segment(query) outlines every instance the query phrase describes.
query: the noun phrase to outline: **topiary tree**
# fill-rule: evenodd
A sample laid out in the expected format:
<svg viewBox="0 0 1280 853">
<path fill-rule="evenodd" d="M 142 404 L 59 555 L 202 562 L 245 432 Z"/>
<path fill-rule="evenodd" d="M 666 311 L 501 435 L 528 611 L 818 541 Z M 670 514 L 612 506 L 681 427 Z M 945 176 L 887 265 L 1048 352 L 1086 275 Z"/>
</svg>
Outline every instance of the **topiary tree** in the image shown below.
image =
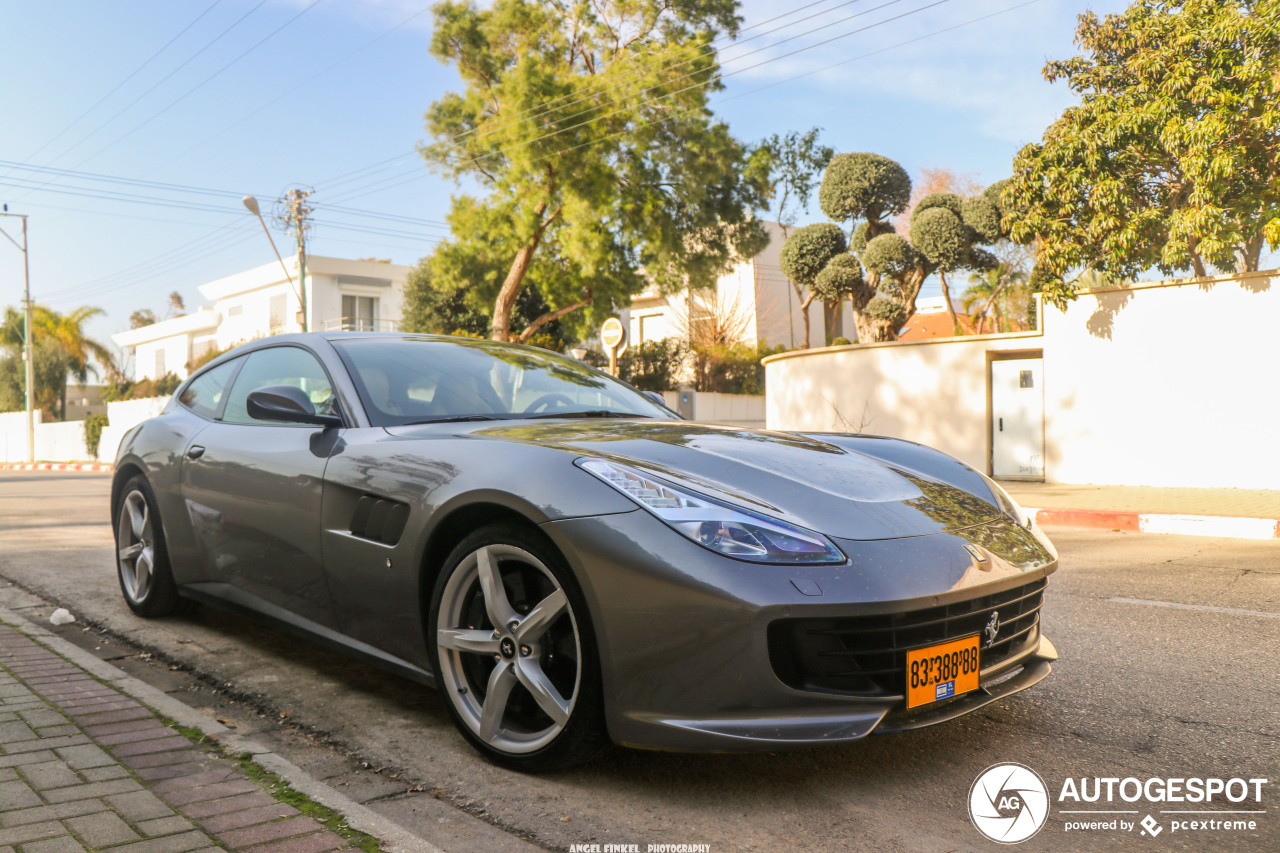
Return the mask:
<svg viewBox="0 0 1280 853">
<path fill-rule="evenodd" d="M 907 237 L 896 233 L 890 219 L 904 211 L 911 200 L 911 180 L 898 163 L 874 153 L 849 153 L 833 157 L 818 193 L 823 212 L 834 220 L 848 224 L 850 253 L 831 251 L 826 256 L 833 269 L 827 274 L 826 265 L 812 276 L 830 298 L 851 300 L 860 342 L 893 341 L 915 309 L 915 301 L 925 279 L 935 272 L 942 273 L 947 309 L 958 332 L 960 328 L 951 306 L 945 274 L 960 270 L 986 270 L 997 262 L 981 245 L 1007 239 L 999 193 L 964 199 L 952 193 L 933 193 L 920 200 L 913 210 Z M 822 256 L 810 247 L 811 237 L 804 246 L 797 245 L 794 251 L 811 265 Z"/>
<path fill-rule="evenodd" d="M 815 287 L 819 275 L 833 259 L 846 254 L 847 245 L 842 229 L 830 223 L 817 223 L 799 229 L 787 238 L 780 252 L 779 264 L 783 274 L 807 291 L 800 308 L 804 326 L 804 348 L 808 348 L 810 337 L 809 307 L 818 293 Z"/>
</svg>

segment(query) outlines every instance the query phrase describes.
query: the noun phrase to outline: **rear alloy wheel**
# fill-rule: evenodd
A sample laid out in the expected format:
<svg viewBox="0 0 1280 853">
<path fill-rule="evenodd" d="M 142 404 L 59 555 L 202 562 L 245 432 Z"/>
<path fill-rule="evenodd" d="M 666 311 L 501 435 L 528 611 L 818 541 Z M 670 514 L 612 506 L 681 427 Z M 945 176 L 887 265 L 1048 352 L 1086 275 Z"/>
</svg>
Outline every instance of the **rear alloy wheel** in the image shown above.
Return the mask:
<svg viewBox="0 0 1280 853">
<path fill-rule="evenodd" d="M 474 533 L 456 548 L 439 579 L 433 599 L 430 630 L 436 644 L 435 664 L 438 684 L 462 733 L 492 761 L 515 769 L 538 772 L 556 769 L 588 759 L 607 743 L 603 724 L 597 658 L 585 607 L 574 580 L 553 549 L 519 526 L 498 525 Z"/>
<path fill-rule="evenodd" d="M 170 568 L 163 534 L 152 490 L 144 478 L 137 475 L 126 484 L 123 497 L 116 508 L 115 530 L 119 581 L 127 604 L 137 614 L 146 617 L 157 617 L 175 614 L 189 609 L 190 604 L 179 596 Z"/>
</svg>

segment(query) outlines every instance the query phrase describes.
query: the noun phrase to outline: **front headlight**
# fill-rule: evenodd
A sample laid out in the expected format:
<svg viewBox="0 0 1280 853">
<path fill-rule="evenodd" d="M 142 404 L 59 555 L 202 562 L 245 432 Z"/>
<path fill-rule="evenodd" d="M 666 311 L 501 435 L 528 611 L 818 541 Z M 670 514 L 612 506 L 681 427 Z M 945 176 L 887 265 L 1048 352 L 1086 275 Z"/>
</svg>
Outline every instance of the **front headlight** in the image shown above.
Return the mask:
<svg viewBox="0 0 1280 853">
<path fill-rule="evenodd" d="M 1029 529 L 1035 527 L 1035 519 L 1020 506 L 1000 485 L 990 478 L 984 475 L 984 479 L 992 492 L 1001 508 L 1016 521 L 1019 525 Z"/>
<path fill-rule="evenodd" d="M 643 508 L 686 537 L 711 550 L 736 559 L 760 563 L 844 563 L 847 557 L 820 534 L 700 495 L 632 468 L 596 458 L 578 458 L 574 463 L 626 495 Z"/>
</svg>

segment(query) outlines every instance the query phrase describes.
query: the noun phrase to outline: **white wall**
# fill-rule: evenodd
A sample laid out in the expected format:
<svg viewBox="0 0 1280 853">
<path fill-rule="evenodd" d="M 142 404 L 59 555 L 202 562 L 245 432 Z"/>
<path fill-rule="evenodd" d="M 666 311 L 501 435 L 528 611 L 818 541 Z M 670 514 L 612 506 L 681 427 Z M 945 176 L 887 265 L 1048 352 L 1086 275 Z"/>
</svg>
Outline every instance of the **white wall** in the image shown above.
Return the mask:
<svg viewBox="0 0 1280 853">
<path fill-rule="evenodd" d="M 83 461 L 90 458 L 84 442 L 84 421 L 67 421 L 40 425 L 35 428 L 36 440 L 35 445 L 36 459 L 40 461 L 60 462 Z"/>
<path fill-rule="evenodd" d="M 1044 359 L 1046 478 L 1049 482 L 1280 489 L 1280 454 L 1275 447 L 1280 408 L 1275 386 L 1280 360 L 1280 272 L 1155 283 L 1083 294 L 1064 311 L 1042 305 L 1043 332 L 830 348 L 766 359 L 769 428 L 793 430 L 840 430 L 846 427 L 834 411 L 863 432 L 903 437 L 935 446 L 985 471 L 989 469 L 989 353 L 1001 351 L 1042 350 Z"/>
<path fill-rule="evenodd" d="M 26 462 L 28 445 L 26 411 L 0 413 L 0 462 Z M 38 430 L 42 416 L 41 411 L 37 410 L 33 414 L 33 421 Z"/>
<path fill-rule="evenodd" d="M 121 440 L 127 431 L 143 421 L 160 413 L 171 397 L 158 397 L 114 402 L 108 403 L 107 412 L 109 423 L 103 430 L 99 445 L 98 461 L 113 463 Z"/>
</svg>

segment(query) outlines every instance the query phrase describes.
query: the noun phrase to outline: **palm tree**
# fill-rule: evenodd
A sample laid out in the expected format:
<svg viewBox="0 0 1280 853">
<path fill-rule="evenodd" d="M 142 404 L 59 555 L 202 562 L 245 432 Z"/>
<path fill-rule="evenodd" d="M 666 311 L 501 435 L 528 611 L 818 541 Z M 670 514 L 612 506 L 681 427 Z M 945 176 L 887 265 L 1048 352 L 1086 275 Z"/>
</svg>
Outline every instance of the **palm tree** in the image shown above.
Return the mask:
<svg viewBox="0 0 1280 853">
<path fill-rule="evenodd" d="M 1028 277 L 1024 266 L 1008 261 L 1001 261 L 995 268 L 981 273 L 973 273 L 970 277 L 970 286 L 962 296 L 964 311 L 969 314 L 976 333 L 980 335 L 989 316 L 992 321 L 993 330 L 1009 330 L 1010 319 L 1019 320 L 1021 312 L 1015 307 L 1025 304 L 1025 290 Z"/>
<path fill-rule="evenodd" d="M 98 371 L 92 362 L 96 360 L 109 369 L 114 366 L 114 356 L 106 346 L 86 336 L 83 327 L 86 322 L 104 313 L 102 309 L 83 306 L 63 315 L 45 306 L 35 305 L 32 309 L 33 348 L 47 342 L 55 344 L 65 358 L 65 368 L 53 394 L 59 405 L 59 418 L 66 418 L 66 381 L 68 374 L 80 383 L 87 382 L 91 374 L 97 377 Z M 9 306 L 0 325 L 0 345 L 9 349 L 16 355 L 21 352 L 25 336 L 23 313 Z"/>
</svg>

